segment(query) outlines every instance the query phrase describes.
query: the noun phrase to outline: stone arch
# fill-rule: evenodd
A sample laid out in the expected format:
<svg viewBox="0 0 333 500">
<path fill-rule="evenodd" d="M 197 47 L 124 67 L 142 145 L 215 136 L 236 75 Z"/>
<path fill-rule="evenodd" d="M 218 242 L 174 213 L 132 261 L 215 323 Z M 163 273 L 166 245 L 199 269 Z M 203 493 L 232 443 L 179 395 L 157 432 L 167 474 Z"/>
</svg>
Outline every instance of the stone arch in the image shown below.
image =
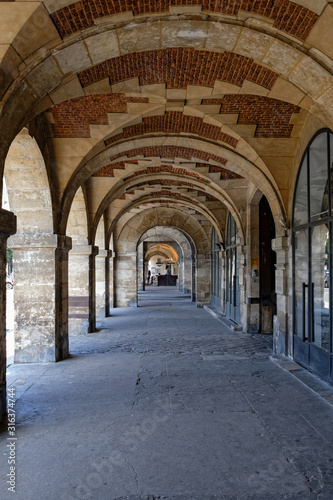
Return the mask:
<svg viewBox="0 0 333 500">
<path fill-rule="evenodd" d="M 43 157 L 35 139 L 29 135 L 27 129 L 23 129 L 14 140 L 9 148 L 5 163 L 4 174 L 6 181 L 9 201 L 11 209 L 17 217 L 17 232 L 20 234 L 49 234 L 53 233 L 53 221 L 52 204 L 49 184 Z"/>
<path fill-rule="evenodd" d="M 186 293 L 191 293 L 193 302 L 195 299 L 195 267 L 194 269 L 196 251 L 195 244 L 188 234 L 180 229 L 175 227 L 160 226 L 156 226 L 148 230 L 142 235 L 138 243 L 138 245 L 144 241 L 152 242 L 159 241 L 162 239 L 169 238 L 171 242 L 175 242 L 178 247 L 178 261 L 179 281 L 178 285 L 181 292 Z"/>
<path fill-rule="evenodd" d="M 69 297 L 68 303 L 69 311 L 69 322 L 68 327 L 70 335 L 77 335 L 83 333 L 87 333 L 89 326 L 89 298 L 90 292 L 89 269 L 89 260 L 91 253 L 91 248 L 88 242 L 88 226 L 87 205 L 86 201 L 85 190 L 80 187 L 77 191 L 73 200 L 69 214 L 66 230 L 66 234 L 72 238 L 72 249 L 70 250 L 68 259 L 69 263 L 68 273 L 69 283 L 69 289 L 68 293 Z"/>
<path fill-rule="evenodd" d="M 35 139 L 29 135 L 27 129 L 23 129 L 14 140 L 10 147 L 6 158 L 4 171 L 11 210 L 15 213 L 17 220 L 17 233 L 8 240 L 8 245 L 13 251 L 14 273 L 15 279 L 14 300 L 15 322 L 14 332 L 15 336 L 15 362 L 34 362 L 55 361 L 58 355 L 55 337 L 56 272 L 54 262 L 56 249 L 58 245 L 57 237 L 53 233 L 53 215 L 52 202 L 48 178 L 43 157 Z"/>
<path fill-rule="evenodd" d="M 199 207 L 187 201 L 177 200 L 177 202 L 171 197 L 169 198 L 167 194 L 161 194 L 160 198 L 150 198 L 149 202 L 151 206 L 155 205 L 159 206 L 161 202 L 167 201 L 169 207 L 174 206 L 179 209 L 185 208 L 195 210 L 199 213 L 203 214 L 210 223 L 215 226 L 218 233 L 221 237 L 222 240 L 221 229 L 219 224 L 215 217 L 202 207 Z M 128 211 L 132 209 L 143 205 L 143 200 L 139 198 L 139 200 L 131 202 L 125 207 L 122 209 L 118 215 L 112 222 L 109 229 L 109 234 L 112 233 L 118 222 Z"/>
<path fill-rule="evenodd" d="M 116 280 L 115 301 L 116 305 L 126 306 L 130 305 L 137 306 L 136 288 L 137 289 L 136 283 L 133 283 L 133 273 L 130 269 L 136 269 L 137 250 L 137 246 L 142 234 L 151 229 L 157 226 L 163 226 L 174 227 L 184 233 L 192 240 L 195 249 L 196 263 L 196 303 L 200 306 L 209 301 L 210 297 L 210 288 L 209 284 L 210 268 L 210 261 L 209 257 L 210 247 L 210 242 L 208 237 L 201 225 L 191 216 L 175 209 L 171 210 L 166 207 L 162 207 L 154 209 L 149 209 L 133 216 L 127 215 L 125 224 L 121 224 L 121 219 L 119 222 L 119 230 L 117 227 L 115 232 L 116 244 Z"/>
<path fill-rule="evenodd" d="M 174 260 L 178 259 L 178 254 L 170 244 L 164 243 L 156 243 L 147 250 L 145 254 L 145 260 L 150 260 L 148 259 L 156 255 L 161 255 L 166 258 Z"/>
<path fill-rule="evenodd" d="M 154 36 L 140 37 L 141 51 L 149 51 L 157 46 L 162 49 L 167 49 L 170 37 L 160 35 L 167 32 L 159 27 L 162 18 L 166 25 L 167 31 L 171 36 L 172 44 L 189 50 L 195 39 L 195 47 L 204 49 L 208 52 L 219 43 L 218 50 L 222 53 L 226 52 L 251 59 L 276 72 L 278 79 L 271 90 L 275 95 L 284 90 L 284 95 L 292 95 L 290 101 L 299 103 L 308 95 L 314 104 L 310 107 L 311 112 L 319 115 L 325 120 L 331 122 L 332 116 L 332 80 L 328 69 L 332 50 L 319 39 L 317 26 L 311 33 L 303 30 L 309 35 L 305 46 L 302 37 L 296 41 L 287 37 L 280 39 L 279 30 L 284 28 L 283 22 L 275 29 L 268 23 L 246 22 L 236 14 L 237 26 L 221 13 L 213 11 L 211 21 L 200 21 L 187 19 L 177 20 L 177 27 L 173 18 L 168 18 L 169 12 L 158 15 L 154 26 L 159 32 L 158 39 Z M 43 34 L 45 38 L 34 36 L 34 29 L 29 40 L 29 48 L 23 43 L 25 30 L 35 25 L 37 8 L 35 12 L 30 11 L 25 14 L 25 22 L 16 28 L 14 41 L 16 50 L 24 62 L 33 50 L 31 69 L 13 79 L 18 62 L 10 57 L 10 51 L 3 56 L 7 66 L 3 76 L 4 86 L 7 91 L 4 116 L 13 121 L 14 135 L 22 124 L 32 119 L 35 114 L 49 107 L 50 102 L 47 98 L 40 107 L 36 104 L 49 93 L 53 103 L 83 94 L 82 88 L 77 77 L 69 86 L 67 77 L 88 69 L 93 65 L 103 63 L 110 55 L 110 42 L 114 41 L 112 53 L 114 58 L 126 53 L 126 48 L 120 47 L 121 33 L 116 30 L 128 30 L 126 20 L 122 27 L 113 24 L 111 18 L 104 24 L 104 33 L 87 32 L 87 42 L 83 44 L 79 33 L 64 44 L 44 9 Z M 54 49 L 50 52 L 38 50 L 41 40 L 49 40 L 51 33 Z M 14 99 L 20 99 L 24 104 L 19 114 L 12 104 Z M 323 22 L 318 22 L 318 26 L 325 25 L 325 19 L 330 15 L 331 7 L 327 6 L 326 11 L 322 12 Z M 194 34 L 188 38 L 179 36 L 179 31 L 184 31 L 184 26 L 188 32 Z M 137 30 L 146 28 L 145 18 L 140 16 L 143 22 L 135 26 Z M 103 38 L 108 55 L 101 50 L 101 38 Z M 129 43 L 127 49 L 130 54 L 137 46 Z M 11 136 L 4 142 L 5 149 L 11 140 Z M 253 41 L 249 44 L 245 42 L 249 39 Z M 196 7 L 193 11 L 198 15 Z"/>
<path fill-rule="evenodd" d="M 124 199 L 128 191 L 132 195 L 132 191 L 135 190 L 145 184 L 168 184 L 177 183 L 181 186 L 182 182 L 185 187 L 188 186 L 199 191 L 201 196 L 206 195 L 212 200 L 219 202 L 227 207 L 235 214 L 235 219 L 239 218 L 237 207 L 231 197 L 221 189 L 218 185 L 214 185 L 211 180 L 195 172 L 189 171 L 184 168 L 167 167 L 164 173 L 163 167 L 159 167 L 157 173 L 148 173 L 149 169 L 140 170 L 127 176 L 118 181 L 104 197 L 95 215 L 91 230 L 91 240 L 94 241 L 94 233 L 98 224 L 100 219 L 110 205 L 117 200 Z M 203 203 L 197 203 L 194 199 L 192 207 L 207 217 L 216 228 L 222 242 L 223 240 L 223 231 L 218 220 L 214 214 L 205 207 Z M 123 213 L 142 201 L 131 197 L 131 201 L 126 205 L 121 206 L 116 210 L 112 210 L 112 221 L 107 232 L 112 233 L 113 228 L 117 220 Z M 177 201 L 170 196 L 169 203 Z M 238 220 L 241 233 L 242 222 Z M 189 200 L 187 196 L 186 203 L 188 204 Z M 150 202 L 155 202 L 152 197 Z M 168 194 L 165 191 L 164 195 Z"/>
<path fill-rule="evenodd" d="M 112 162 L 122 160 L 126 162 L 127 155 L 133 160 L 132 151 L 138 151 L 138 154 L 144 154 L 144 150 L 151 147 L 153 145 L 159 148 L 183 148 L 193 150 L 193 157 L 200 152 L 204 152 L 217 158 L 223 155 L 223 159 L 227 161 L 226 166 L 223 160 L 221 166 L 225 167 L 260 186 L 270 203 L 274 214 L 278 214 L 282 220 L 285 220 L 285 211 L 283 206 L 283 202 L 273 179 L 262 161 L 254 151 L 250 155 L 249 147 L 239 152 L 223 148 L 220 145 L 201 141 L 197 138 L 183 137 L 157 137 L 152 138 L 150 137 L 135 140 L 114 146 L 101 153 L 86 164 L 82 163 L 82 167 L 78 167 L 76 171 L 72 176 L 64 192 L 61 205 L 62 219 L 60 226 L 60 232 L 65 227 L 68 210 L 68 205 L 70 205 L 73 194 L 79 185 L 87 179 L 104 165 L 110 162 L 110 154 Z M 236 212 L 225 194 L 224 203 L 234 212 Z M 263 173 L 262 168 L 266 171 L 267 175 Z M 195 167 L 186 167 L 189 169 L 195 169 Z"/>
<path fill-rule="evenodd" d="M 110 57 L 110 43 L 112 47 L 111 56 L 118 57 L 137 49 L 139 38 L 141 51 L 150 51 L 158 48 L 163 49 L 168 49 L 168 40 L 172 40 L 172 46 L 176 45 L 174 39 L 178 39 L 178 46 L 185 47 L 193 47 L 194 39 L 196 49 L 216 49 L 222 52 L 228 51 L 249 58 L 276 69 L 286 78 L 295 64 L 307 58 L 315 62 L 322 63 L 320 51 L 306 51 L 302 46 L 302 41 L 296 42 L 294 38 L 290 40 L 285 37 L 282 41 L 277 34 L 277 30 L 266 23 L 264 27 L 259 23 L 243 26 L 245 20 L 240 18 L 238 27 L 219 14 L 218 18 L 214 19 L 214 12 L 210 14 L 213 16 L 210 21 L 179 20 L 169 19 L 164 15 L 161 20 L 156 16 L 156 22 L 152 24 L 152 18 L 149 18 L 151 30 L 147 30 L 145 22 L 131 26 L 131 31 L 142 31 L 141 35 L 132 39 L 125 47 L 119 45 L 124 32 L 129 33 L 126 24 L 122 27 L 115 26 L 110 19 L 110 24 L 104 24 L 104 33 L 87 32 L 87 43 L 83 45 L 79 35 L 73 37 L 71 43 L 62 44 L 59 36 L 57 49 L 49 59 L 37 52 L 39 59 L 35 64 L 39 71 L 31 71 L 30 77 L 31 85 L 40 91 L 50 92 L 52 97 L 52 87 L 49 81 L 37 84 L 36 80 L 45 69 L 53 70 L 55 83 L 53 88 L 58 87 L 65 75 L 87 69 L 91 64 L 95 65 L 101 63 Z M 184 30 L 184 26 L 194 37 L 185 38 L 177 35 Z M 64 89 L 72 98 L 73 85 Z M 248 47 L 244 42 L 249 37 L 253 39 L 253 43 Z M 324 46 L 319 48 L 329 57 L 331 55 Z M 69 52 L 74 53 L 76 57 L 69 60 Z M 50 21 L 50 31 L 54 33 L 54 27 Z M 314 46 L 318 41 L 314 38 Z M 28 55 L 24 53 L 23 60 Z M 164 36 L 167 32 L 171 36 Z"/>
</svg>

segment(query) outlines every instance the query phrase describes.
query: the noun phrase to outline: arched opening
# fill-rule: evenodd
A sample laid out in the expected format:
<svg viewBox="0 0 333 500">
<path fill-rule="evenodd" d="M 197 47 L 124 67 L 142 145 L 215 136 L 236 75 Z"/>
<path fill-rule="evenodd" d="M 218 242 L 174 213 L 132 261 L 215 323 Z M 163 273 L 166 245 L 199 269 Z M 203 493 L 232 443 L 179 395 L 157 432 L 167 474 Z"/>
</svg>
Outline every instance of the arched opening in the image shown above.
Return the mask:
<svg viewBox="0 0 333 500">
<path fill-rule="evenodd" d="M 88 243 L 88 226 L 87 219 L 86 202 L 82 188 L 79 188 L 76 193 L 72 204 L 68 219 L 66 234 L 72 238 L 72 248 L 69 253 L 68 262 L 68 271 L 69 293 L 68 305 L 69 311 L 68 324 L 69 336 L 78 335 L 87 333 L 89 329 L 89 257 L 91 254 L 91 247 Z"/>
<path fill-rule="evenodd" d="M 272 241 L 275 237 L 275 228 L 274 219 L 268 201 L 264 195 L 259 202 L 259 239 L 260 243 L 259 256 L 260 288 L 260 324 L 259 329 L 260 333 L 273 333 L 273 318 L 276 313 L 275 273 L 276 254 L 272 249 Z"/>
<path fill-rule="evenodd" d="M 178 278 L 178 255 L 172 245 L 164 242 L 153 244 L 146 243 L 147 251 L 145 252 L 146 274 L 144 274 L 150 278 L 147 284 L 158 286 L 176 286 Z"/>
<path fill-rule="evenodd" d="M 6 255 L 6 366 L 8 366 L 14 362 L 15 343 L 14 338 L 14 287 L 13 264 L 13 251 L 9 248 L 7 242 Z M 5 178 L 3 178 L 2 207 L 4 209 L 10 211 L 10 206 L 8 196 L 8 192 Z"/>
<path fill-rule="evenodd" d="M 184 231 L 175 227 L 157 226 L 143 233 L 140 239 L 148 249 L 146 255 L 148 257 L 156 252 L 165 253 L 165 258 L 161 255 L 161 268 L 166 259 L 171 265 L 171 274 L 177 276 L 176 283 L 178 290 L 185 295 L 190 294 L 192 302 L 195 302 L 196 290 L 196 258 L 195 260 L 196 250 L 195 245 L 190 236 Z M 156 265 L 155 270 L 155 278 L 154 283 L 157 287 L 158 282 L 156 276 L 159 272 L 160 268 Z M 149 272 L 146 264 L 145 273 Z M 163 270 L 167 271 L 165 263 Z"/>
<path fill-rule="evenodd" d="M 17 218 L 17 233 L 8 239 L 8 246 L 13 252 L 13 276 L 15 284 L 13 302 L 15 320 L 14 325 L 15 350 L 14 359 L 17 363 L 54 361 L 57 357 L 57 351 L 55 335 L 56 283 L 56 273 L 54 261 L 57 244 L 57 238 L 53 231 L 53 213 L 51 196 L 48 177 L 44 160 L 36 140 L 29 134 L 27 129 L 23 129 L 12 143 L 7 155 L 5 163 L 4 174 L 8 195 L 8 205 Z"/>
<path fill-rule="evenodd" d="M 332 244 L 333 206 L 332 185 L 333 135 L 331 131 L 326 129 L 318 132 L 307 147 L 302 160 L 296 184 L 293 211 L 293 300 L 294 307 L 293 332 L 293 351 L 295 360 L 332 382 L 333 378 L 332 329 Z"/>
</svg>

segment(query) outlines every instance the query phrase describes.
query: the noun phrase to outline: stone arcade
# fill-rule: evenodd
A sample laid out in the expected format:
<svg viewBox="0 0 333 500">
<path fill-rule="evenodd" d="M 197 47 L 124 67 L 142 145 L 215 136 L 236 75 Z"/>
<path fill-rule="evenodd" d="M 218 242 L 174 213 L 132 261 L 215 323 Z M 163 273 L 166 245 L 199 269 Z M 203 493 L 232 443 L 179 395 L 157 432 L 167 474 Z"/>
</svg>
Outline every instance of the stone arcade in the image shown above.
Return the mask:
<svg viewBox="0 0 333 500">
<path fill-rule="evenodd" d="M 333 203 L 331 191 L 333 144 L 333 51 L 332 35 L 333 5 L 329 0 L 233 1 L 160 1 L 88 0 L 76 2 L 69 0 L 17 1 L 0 3 L 0 93 L 0 161 L 11 210 L 0 210 L 1 259 L 0 416 L 6 413 L 6 246 L 13 250 L 15 330 L 15 363 L 63 361 L 70 353 L 69 336 L 95 331 L 97 317 L 110 316 L 114 306 L 138 306 L 138 291 L 145 289 L 148 261 L 158 254 L 177 263 L 178 287 L 200 307 L 211 304 L 248 333 L 273 333 L 272 351 L 293 357 L 328 380 L 333 381 L 331 280 Z"/>
</svg>

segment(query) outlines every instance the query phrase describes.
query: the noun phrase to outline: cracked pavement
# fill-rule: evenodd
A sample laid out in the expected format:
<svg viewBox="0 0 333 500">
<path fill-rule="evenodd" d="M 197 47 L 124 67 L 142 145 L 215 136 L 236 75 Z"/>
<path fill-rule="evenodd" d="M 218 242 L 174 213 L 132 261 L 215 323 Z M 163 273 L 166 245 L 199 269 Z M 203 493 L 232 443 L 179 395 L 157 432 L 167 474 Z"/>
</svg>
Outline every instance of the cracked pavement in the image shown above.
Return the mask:
<svg viewBox="0 0 333 500">
<path fill-rule="evenodd" d="M 71 358 L 57 364 L 13 365 L 8 369 L 8 386 L 16 388 L 17 454 L 17 484 L 15 496 L 17 500 L 43 499 L 154 500 L 240 500 L 309 499 L 333 500 L 333 408 L 292 375 L 278 366 L 270 359 L 272 339 L 270 335 L 252 335 L 230 330 L 202 309 L 196 308 L 187 297 L 172 289 L 155 289 L 140 294 L 139 307 L 114 309 L 112 317 L 101 319 L 96 333 L 71 338 L 70 343 Z M 0 437 L 0 498 L 6 500 L 13 497 L 6 484 L 8 464 L 7 433 L 4 425 Z"/>
</svg>

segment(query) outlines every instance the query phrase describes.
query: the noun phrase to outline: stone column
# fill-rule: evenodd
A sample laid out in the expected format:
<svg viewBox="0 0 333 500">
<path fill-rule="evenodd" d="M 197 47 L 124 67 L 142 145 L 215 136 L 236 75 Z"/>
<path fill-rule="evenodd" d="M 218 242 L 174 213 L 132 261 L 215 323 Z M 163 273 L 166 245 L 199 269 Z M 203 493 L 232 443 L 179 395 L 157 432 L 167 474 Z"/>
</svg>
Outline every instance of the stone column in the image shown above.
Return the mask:
<svg viewBox="0 0 333 500">
<path fill-rule="evenodd" d="M 6 413 L 6 260 L 7 238 L 16 232 L 16 218 L 14 214 L 0 208 L 0 285 L 0 335 L 0 423 L 3 417 Z"/>
<path fill-rule="evenodd" d="M 184 256 L 183 267 L 184 279 L 183 277 L 184 288 L 183 290 L 185 294 L 192 293 L 190 292 L 194 293 L 195 283 L 195 256 L 189 255 L 188 256 Z M 193 285 L 193 291 L 192 288 L 192 283 Z"/>
<path fill-rule="evenodd" d="M 144 281 L 145 277 L 144 272 L 144 260 L 143 243 L 140 243 L 137 250 L 137 277 L 138 291 L 143 291 L 144 289 Z"/>
<path fill-rule="evenodd" d="M 211 272 L 211 254 L 197 254 L 196 285 L 196 302 L 198 307 L 203 307 L 204 304 L 210 304 L 211 298 L 211 288 L 210 284 Z"/>
<path fill-rule="evenodd" d="M 148 261 L 144 261 L 143 266 L 143 274 L 144 278 L 143 283 L 143 290 L 146 290 L 146 282 L 148 273 L 149 265 Z"/>
<path fill-rule="evenodd" d="M 56 297 L 55 312 L 56 350 L 56 362 L 65 359 L 69 354 L 68 327 L 68 256 L 69 252 L 72 247 L 72 241 L 70 237 L 58 235 L 58 243 L 55 255 L 55 277 Z"/>
<path fill-rule="evenodd" d="M 238 276 L 240 297 L 240 323 L 242 326 L 242 330 L 246 331 L 248 320 L 248 314 L 245 297 L 246 297 L 246 281 L 245 277 L 246 273 L 246 246 L 238 246 L 237 249 Z"/>
<path fill-rule="evenodd" d="M 178 281 L 179 291 L 185 293 L 184 286 L 184 261 L 183 257 L 179 257 L 178 264 Z"/>
<path fill-rule="evenodd" d="M 274 318 L 273 325 L 273 352 L 278 354 L 289 355 L 293 355 L 293 348 L 292 329 L 288 327 L 288 288 L 290 293 L 290 303 L 292 299 L 292 286 L 288 286 L 288 254 L 291 243 L 287 237 L 279 237 L 272 240 L 272 248 L 276 253 L 276 269 L 275 273 L 276 281 L 276 290 L 277 314 Z"/>
<path fill-rule="evenodd" d="M 69 254 L 69 331 L 70 335 L 86 334 L 89 330 L 89 262 L 92 251 L 92 246 L 88 245 L 74 245 Z"/>
<path fill-rule="evenodd" d="M 197 260 L 197 256 L 195 255 L 191 255 L 191 267 L 190 271 L 191 281 L 190 289 L 191 295 L 191 300 L 192 302 L 196 302 L 196 298 L 197 286 L 196 278 Z M 186 273 L 185 275 L 185 279 L 187 279 Z"/>
<path fill-rule="evenodd" d="M 106 261 L 108 254 L 108 250 L 100 250 L 96 258 L 96 318 L 101 318 L 106 316 L 106 301 L 107 283 L 106 274 L 107 270 Z"/>
<path fill-rule="evenodd" d="M 96 257 L 99 252 L 99 246 L 92 246 L 91 250 L 91 254 L 89 256 L 89 327 L 88 332 L 91 333 L 96 331 Z"/>
<path fill-rule="evenodd" d="M 111 250 L 107 250 L 105 260 L 105 317 L 109 317 L 111 313 L 111 309 L 113 306 L 113 259 Z"/>
<path fill-rule="evenodd" d="M 63 310 L 64 303 L 57 312 L 56 299 L 66 300 L 66 280 L 64 276 L 66 269 L 66 264 L 61 263 L 60 270 L 56 267 L 60 264 L 58 246 L 62 247 L 60 253 L 64 251 L 66 240 L 53 234 L 17 234 L 10 239 L 10 246 L 13 252 L 15 288 L 14 293 L 14 299 L 15 321 L 14 325 L 15 347 L 15 354 L 14 358 L 16 363 L 44 362 L 57 361 L 58 357 L 62 358 L 68 354 L 68 348 L 63 328 L 57 332 L 56 314 Z M 58 278 L 61 282 L 65 281 L 64 286 L 57 297 Z"/>
<path fill-rule="evenodd" d="M 137 273 L 136 269 L 137 259 L 137 252 L 130 251 L 128 252 L 117 252 L 115 264 L 115 307 L 126 307 L 130 306 L 135 307 L 137 306 Z"/>
</svg>

